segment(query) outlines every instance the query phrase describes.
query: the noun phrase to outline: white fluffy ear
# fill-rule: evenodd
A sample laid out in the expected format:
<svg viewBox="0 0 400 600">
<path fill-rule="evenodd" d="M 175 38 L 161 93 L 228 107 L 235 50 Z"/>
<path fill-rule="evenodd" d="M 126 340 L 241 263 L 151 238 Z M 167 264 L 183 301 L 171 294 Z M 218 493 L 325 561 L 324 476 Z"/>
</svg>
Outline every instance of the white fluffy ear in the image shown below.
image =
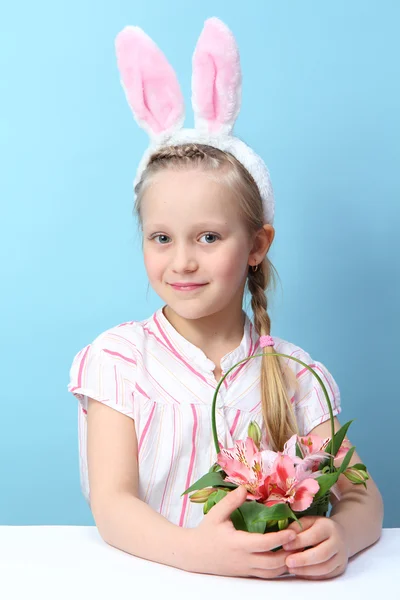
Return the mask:
<svg viewBox="0 0 400 600">
<path fill-rule="evenodd" d="M 211 18 L 206 21 L 202 32 L 199 38 L 193 57 L 192 92 L 192 102 L 195 118 L 195 125 L 196 129 L 214 133 L 230 134 L 232 130 L 240 109 L 241 99 L 241 72 L 239 51 L 233 34 L 223 22 L 216 18 Z"/>
<path fill-rule="evenodd" d="M 128 102 L 140 127 L 147 131 L 151 138 L 167 137 L 183 126 L 184 118 L 184 101 L 175 72 L 162 52 L 149 36 L 141 28 L 128 26 L 117 35 L 115 43 L 118 65 L 121 77 L 121 82 L 125 91 Z"/>
</svg>

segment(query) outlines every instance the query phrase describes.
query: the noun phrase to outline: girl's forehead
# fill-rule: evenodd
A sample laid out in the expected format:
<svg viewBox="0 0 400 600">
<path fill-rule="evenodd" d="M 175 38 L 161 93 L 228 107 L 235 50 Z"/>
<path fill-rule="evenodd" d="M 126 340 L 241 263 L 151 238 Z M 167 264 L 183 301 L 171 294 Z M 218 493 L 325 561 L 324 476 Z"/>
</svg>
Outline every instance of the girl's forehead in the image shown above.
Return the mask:
<svg viewBox="0 0 400 600">
<path fill-rule="evenodd" d="M 239 206 L 235 195 L 225 182 L 219 181 L 216 173 L 194 169 L 177 171 L 170 168 L 156 174 L 143 195 L 143 200 L 141 210 L 143 219 L 147 220 L 162 216 L 170 220 L 176 218 L 194 220 L 216 218 L 225 220 L 239 217 Z"/>
</svg>

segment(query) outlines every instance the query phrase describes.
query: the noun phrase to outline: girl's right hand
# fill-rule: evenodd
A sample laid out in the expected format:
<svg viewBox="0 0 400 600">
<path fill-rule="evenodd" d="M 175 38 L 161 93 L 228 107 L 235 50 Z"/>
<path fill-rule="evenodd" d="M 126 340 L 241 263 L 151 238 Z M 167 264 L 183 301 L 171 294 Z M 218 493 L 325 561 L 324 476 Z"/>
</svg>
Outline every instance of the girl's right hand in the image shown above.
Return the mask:
<svg viewBox="0 0 400 600">
<path fill-rule="evenodd" d="M 188 571 L 226 576 L 253 577 L 268 579 L 275 578 L 287 573 L 286 558 L 292 553 L 282 550 L 271 552 L 271 550 L 285 544 L 296 535 L 294 531 L 288 530 L 263 534 L 245 532 L 236 530 L 230 518 L 233 511 L 241 506 L 246 501 L 247 491 L 243 485 L 228 494 L 210 510 L 198 527 L 187 530 L 189 535 L 188 563 L 185 567 Z"/>
</svg>

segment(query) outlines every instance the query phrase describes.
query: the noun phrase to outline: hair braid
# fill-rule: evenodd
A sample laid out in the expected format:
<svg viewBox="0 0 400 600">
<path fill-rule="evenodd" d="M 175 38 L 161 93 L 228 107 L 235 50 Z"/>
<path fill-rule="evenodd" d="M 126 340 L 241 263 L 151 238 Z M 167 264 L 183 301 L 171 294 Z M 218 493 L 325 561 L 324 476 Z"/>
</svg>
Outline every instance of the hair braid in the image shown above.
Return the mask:
<svg viewBox="0 0 400 600">
<path fill-rule="evenodd" d="M 266 428 L 268 442 L 271 448 L 276 451 L 282 451 L 285 443 L 293 434 L 298 432 L 295 414 L 286 390 L 285 375 L 291 384 L 295 384 L 292 372 L 282 364 L 277 356 L 262 357 L 261 372 L 261 400 L 263 416 Z M 254 324 L 258 335 L 270 335 L 271 323 L 267 310 L 268 305 L 265 290 L 268 285 L 270 277 L 270 260 L 266 258 L 255 273 L 249 268 L 248 283 L 248 288 L 251 295 L 251 305 L 254 316 Z M 263 349 L 266 354 L 275 352 L 271 346 Z"/>
<path fill-rule="evenodd" d="M 149 166 L 157 162 L 175 160 L 190 160 L 197 159 L 202 160 L 206 158 L 206 154 L 198 145 L 194 144 L 187 145 L 164 147 L 152 154 L 149 160 Z"/>
</svg>

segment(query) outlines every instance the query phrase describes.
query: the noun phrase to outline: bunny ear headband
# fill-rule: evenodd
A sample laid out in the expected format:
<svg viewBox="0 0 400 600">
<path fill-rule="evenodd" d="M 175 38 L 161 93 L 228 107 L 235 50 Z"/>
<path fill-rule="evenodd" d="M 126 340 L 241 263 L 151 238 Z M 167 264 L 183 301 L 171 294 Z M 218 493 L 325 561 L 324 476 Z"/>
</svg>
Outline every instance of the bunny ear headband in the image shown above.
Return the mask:
<svg viewBox="0 0 400 600">
<path fill-rule="evenodd" d="M 151 155 L 161 147 L 192 143 L 206 144 L 230 153 L 249 171 L 258 186 L 263 203 L 265 223 L 272 224 L 274 216 L 274 198 L 268 170 L 262 159 L 249 146 L 231 134 L 240 109 L 241 97 L 241 75 L 239 51 L 233 34 L 223 22 L 216 18 L 210 18 L 205 23 L 193 56 L 192 67 L 192 103 L 195 119 L 194 129 L 183 128 L 185 115 L 183 98 L 175 72 L 160 49 L 141 28 L 129 26 L 124 28 L 116 37 L 116 51 L 121 80 L 130 107 L 139 126 L 147 132 L 151 143 L 141 159 L 136 175 L 134 186 L 139 182 Z"/>
</svg>

